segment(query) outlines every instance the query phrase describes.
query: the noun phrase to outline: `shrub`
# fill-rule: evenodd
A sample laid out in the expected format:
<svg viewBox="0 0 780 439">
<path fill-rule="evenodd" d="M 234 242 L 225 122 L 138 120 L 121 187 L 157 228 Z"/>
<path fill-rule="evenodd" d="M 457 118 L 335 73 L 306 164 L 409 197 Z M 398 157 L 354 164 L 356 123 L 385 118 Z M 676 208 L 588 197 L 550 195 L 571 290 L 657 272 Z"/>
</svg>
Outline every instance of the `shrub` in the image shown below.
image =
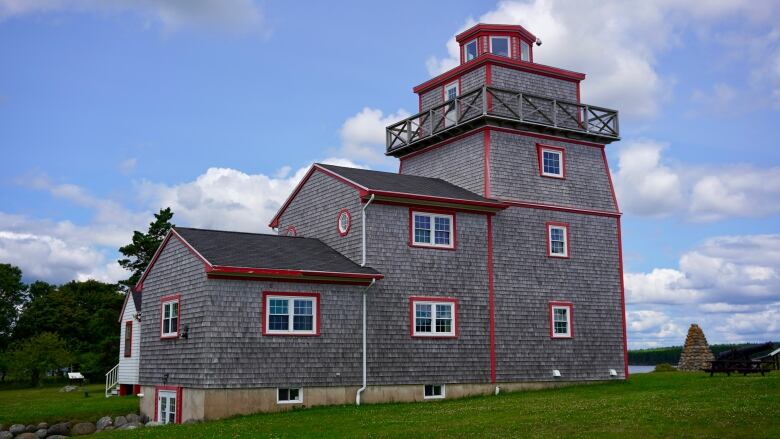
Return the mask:
<svg viewBox="0 0 780 439">
<path fill-rule="evenodd" d="M 677 369 L 668 363 L 660 363 L 655 366 L 655 368 L 654 372 L 677 372 Z"/>
</svg>

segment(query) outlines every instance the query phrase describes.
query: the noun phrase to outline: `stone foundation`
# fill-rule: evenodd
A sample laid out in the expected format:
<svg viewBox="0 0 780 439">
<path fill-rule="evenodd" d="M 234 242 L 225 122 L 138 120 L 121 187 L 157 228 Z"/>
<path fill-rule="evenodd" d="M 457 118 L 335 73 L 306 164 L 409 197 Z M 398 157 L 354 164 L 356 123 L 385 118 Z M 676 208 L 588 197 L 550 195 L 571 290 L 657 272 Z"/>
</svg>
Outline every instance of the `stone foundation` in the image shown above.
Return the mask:
<svg viewBox="0 0 780 439">
<path fill-rule="evenodd" d="M 221 389 L 210 389 L 182 388 L 181 415 L 179 422 L 223 419 L 231 416 L 263 412 L 276 412 L 290 410 L 296 407 L 354 404 L 358 386 L 347 386 L 343 387 L 302 387 L 303 403 L 276 403 L 277 388 Z M 583 382 L 559 381 L 535 382 L 484 384 L 445 384 L 445 399 L 454 399 L 472 396 L 495 394 L 496 387 L 500 387 L 500 392 L 509 392 L 564 387 L 573 385 L 596 384 L 604 381 Z M 362 394 L 362 403 L 369 404 L 395 402 L 415 402 L 428 401 L 424 396 L 424 385 L 369 386 Z M 140 401 L 140 413 L 155 420 L 155 386 L 142 386 L 143 396 Z"/>
</svg>

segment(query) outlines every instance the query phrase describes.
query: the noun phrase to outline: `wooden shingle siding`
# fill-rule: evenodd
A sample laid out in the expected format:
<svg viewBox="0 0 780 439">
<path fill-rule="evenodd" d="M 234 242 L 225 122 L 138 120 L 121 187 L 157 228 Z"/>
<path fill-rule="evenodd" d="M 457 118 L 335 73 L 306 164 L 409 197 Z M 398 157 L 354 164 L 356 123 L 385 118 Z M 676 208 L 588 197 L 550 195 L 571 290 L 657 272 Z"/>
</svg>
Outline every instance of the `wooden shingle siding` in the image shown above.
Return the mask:
<svg viewBox="0 0 780 439">
<path fill-rule="evenodd" d="M 163 375 L 168 373 L 168 385 L 201 386 L 209 367 L 213 367 L 208 352 L 212 344 L 213 332 L 210 327 L 214 305 L 206 287 L 206 276 L 203 263 L 198 259 L 176 238 L 171 238 L 144 281 L 141 328 L 141 351 L 139 379 L 141 385 L 158 385 L 163 383 Z M 173 339 L 160 339 L 161 297 L 173 294 L 181 294 L 179 315 L 180 321 L 180 331 L 185 331 L 185 327 L 189 327 L 188 340 L 181 337 Z"/>
<path fill-rule="evenodd" d="M 543 210 L 511 207 L 499 213 L 494 220 L 494 271 L 495 281 L 497 381 L 552 380 L 552 369 L 560 370 L 564 380 L 608 380 L 608 369 L 615 369 L 622 378 L 624 369 L 622 319 L 617 233 L 617 220 L 613 218 Z M 573 303 L 573 339 L 550 339 L 549 301 L 564 301 Z M 548 220 L 568 223 L 571 252 L 569 259 L 547 258 L 545 224 Z"/>
<path fill-rule="evenodd" d="M 544 96 L 551 99 L 558 99 L 573 102 L 577 102 L 577 84 L 571 81 L 553 78 L 533 73 L 521 71 L 501 66 L 493 65 L 491 72 L 492 85 L 498 88 L 506 89 L 538 96 Z"/>
<path fill-rule="evenodd" d="M 368 380 L 370 385 L 387 384 L 455 383 L 489 382 L 488 306 L 487 283 L 486 217 L 482 214 L 457 213 L 457 247 L 456 251 L 413 247 L 409 247 L 409 207 L 374 204 L 367 210 L 368 244 L 368 264 L 387 276 L 369 291 L 368 342 Z M 451 339 L 412 338 L 410 334 L 409 296 L 441 296 L 458 299 L 458 337 Z"/>
<path fill-rule="evenodd" d="M 605 167 L 601 149 L 597 147 L 581 145 L 562 141 L 544 140 L 520 134 L 503 132 L 492 130 L 491 135 L 491 161 L 490 165 L 491 179 L 491 196 L 502 199 L 512 199 L 544 204 L 614 212 L 617 210 L 613 200 L 609 182 L 608 171 Z M 538 143 L 565 149 L 565 179 L 540 177 L 537 149 Z"/>
<path fill-rule="evenodd" d="M 483 132 L 477 133 L 423 153 L 403 160 L 402 172 L 404 174 L 438 178 L 484 196 L 484 157 Z"/>
<path fill-rule="evenodd" d="M 420 98 L 420 102 L 422 106 L 420 111 L 426 111 L 444 102 L 443 90 L 443 86 L 439 86 L 432 89 L 426 92 L 421 94 Z"/>
<path fill-rule="evenodd" d="M 462 95 L 468 92 L 481 87 L 485 85 L 486 73 L 486 66 L 482 66 L 478 68 L 462 75 L 460 79 L 460 84 L 461 88 L 460 93 Z"/>
<path fill-rule="evenodd" d="M 320 172 L 314 172 L 306 183 L 287 208 L 280 219 L 278 231 L 282 234 L 291 224 L 297 231 L 297 236 L 318 238 L 325 243 L 358 264 L 361 262 L 361 235 L 362 231 L 361 218 L 361 205 L 357 190 Z M 339 213 L 342 208 L 348 209 L 351 217 L 351 225 L 347 236 L 340 236 L 337 227 L 337 220 Z"/>
</svg>

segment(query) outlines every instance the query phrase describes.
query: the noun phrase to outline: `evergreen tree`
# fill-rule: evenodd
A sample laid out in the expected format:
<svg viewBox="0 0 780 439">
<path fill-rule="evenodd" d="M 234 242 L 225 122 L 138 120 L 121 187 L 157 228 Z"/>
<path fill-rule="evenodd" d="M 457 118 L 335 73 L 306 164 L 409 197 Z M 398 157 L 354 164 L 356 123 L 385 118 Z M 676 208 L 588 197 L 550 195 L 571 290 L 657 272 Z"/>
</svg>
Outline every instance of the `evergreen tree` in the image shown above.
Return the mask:
<svg viewBox="0 0 780 439">
<path fill-rule="evenodd" d="M 120 248 L 119 251 L 126 257 L 117 262 L 124 268 L 132 272 L 131 276 L 126 280 L 119 282 L 128 287 L 133 287 L 138 281 L 165 237 L 169 231 L 174 225 L 170 221 L 173 216 L 171 209 L 169 208 L 161 209 L 158 213 L 154 215 L 155 219 L 150 225 L 146 234 L 139 231 L 135 231 L 131 243 Z"/>
</svg>

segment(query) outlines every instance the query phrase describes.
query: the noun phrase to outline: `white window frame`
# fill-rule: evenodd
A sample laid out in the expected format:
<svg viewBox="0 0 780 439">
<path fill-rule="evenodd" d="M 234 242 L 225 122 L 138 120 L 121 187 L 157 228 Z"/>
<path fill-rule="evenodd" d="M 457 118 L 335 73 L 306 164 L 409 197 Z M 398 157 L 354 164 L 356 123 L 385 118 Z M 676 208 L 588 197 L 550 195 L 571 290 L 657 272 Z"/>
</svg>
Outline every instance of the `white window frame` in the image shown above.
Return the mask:
<svg viewBox="0 0 780 439">
<path fill-rule="evenodd" d="M 572 305 L 554 304 L 550 306 L 550 321 L 552 326 L 551 331 L 552 338 L 572 338 L 571 317 L 571 311 Z M 555 310 L 559 310 L 562 309 L 566 311 L 566 325 L 567 331 L 564 333 L 557 333 L 555 326 Z"/>
<path fill-rule="evenodd" d="M 479 51 L 478 39 L 473 39 L 467 43 L 463 46 L 464 54 L 463 52 L 464 58 L 464 62 L 468 62 L 478 57 Z M 474 47 L 474 57 L 470 59 L 468 57 L 468 47 L 472 45 L 473 43 Z"/>
<path fill-rule="evenodd" d="M 267 294 L 265 298 L 264 317 L 265 334 L 270 335 L 316 335 L 317 333 L 319 315 L 318 314 L 318 297 L 314 296 L 298 296 L 276 295 Z M 307 300 L 312 302 L 312 330 L 294 330 L 294 300 Z M 270 329 L 270 304 L 271 300 L 287 300 L 288 318 L 288 330 L 274 330 Z"/>
<path fill-rule="evenodd" d="M 172 299 L 163 301 L 161 305 L 161 312 L 160 329 L 161 337 L 166 338 L 171 338 L 178 337 L 178 331 L 180 324 L 180 301 L 177 297 L 176 299 Z M 166 306 L 172 305 L 173 303 L 177 303 L 176 309 L 177 315 L 176 313 L 177 324 L 175 330 L 169 323 L 169 332 L 164 331 L 166 317 L 165 316 L 165 310 Z M 171 316 L 166 319 L 171 320 L 174 318 Z M 173 309 L 171 306 L 171 311 Z"/>
<path fill-rule="evenodd" d="M 530 53 L 531 47 L 529 43 L 523 40 L 520 40 L 520 60 L 530 62 Z"/>
<path fill-rule="evenodd" d="M 454 88 L 455 90 L 455 98 L 457 98 L 458 97 L 460 92 L 459 87 L 459 83 L 456 79 L 456 81 L 450 83 L 446 85 L 445 84 L 444 93 L 444 101 L 446 102 L 450 100 L 448 97 L 449 95 L 449 90 Z"/>
<path fill-rule="evenodd" d="M 176 391 L 168 390 L 159 390 L 157 396 L 157 421 L 163 424 L 175 424 L 180 414 L 176 413 L 178 403 L 177 399 L 178 397 Z M 172 409 L 172 413 L 174 417 L 174 421 L 169 421 L 167 414 L 171 413 L 171 406 L 170 401 L 173 400 Z M 166 408 L 169 410 L 166 414 L 162 412 L 163 409 L 162 398 L 166 398 Z"/>
<path fill-rule="evenodd" d="M 423 386 L 423 393 L 424 399 L 444 399 L 446 396 L 446 385 L 444 384 L 427 384 Z M 441 390 L 441 394 L 439 395 L 426 395 L 426 388 L 431 385 L 432 391 L 434 390 L 436 386 L 439 386 Z"/>
<path fill-rule="evenodd" d="M 569 255 L 569 247 L 568 226 L 557 224 L 548 224 L 547 227 L 548 252 L 548 256 L 553 257 L 567 258 Z M 552 229 L 563 230 L 563 253 L 553 253 L 553 248 Z"/>
<path fill-rule="evenodd" d="M 540 166 L 541 174 L 547 177 L 564 178 L 564 152 L 560 150 L 551 148 L 541 147 L 539 160 L 541 161 Z M 559 165 L 559 173 L 546 172 L 544 168 L 544 153 L 550 153 L 558 155 Z"/>
<path fill-rule="evenodd" d="M 415 337 L 456 337 L 457 314 L 456 303 L 452 301 L 444 301 L 432 299 L 412 299 L 412 335 Z M 418 332 L 416 323 L 417 319 L 417 305 L 424 305 L 431 305 L 431 332 Z M 450 331 L 446 332 L 437 331 L 436 322 L 438 317 L 437 310 L 437 305 L 445 305 L 450 307 L 450 318 L 451 322 Z"/>
<path fill-rule="evenodd" d="M 512 53 L 511 45 L 511 41 L 509 37 L 507 36 L 490 36 L 489 41 L 490 41 L 489 46 L 489 50 L 491 54 L 498 56 L 504 56 L 493 53 L 493 40 L 498 39 L 503 39 L 507 41 L 507 52 L 508 52 L 506 56 L 507 58 L 511 58 Z"/>
<path fill-rule="evenodd" d="M 411 221 L 412 221 L 411 228 L 411 241 L 414 246 L 418 247 L 441 248 L 453 249 L 455 245 L 455 216 L 452 214 L 446 214 L 417 211 L 413 211 Z M 449 218 L 449 235 L 450 239 L 448 244 L 435 244 L 435 218 Z M 430 232 L 430 242 L 423 242 L 417 241 L 416 230 L 416 216 L 426 216 L 430 218 L 431 229 Z"/>
<path fill-rule="evenodd" d="M 303 387 L 283 387 L 276 389 L 276 400 L 277 404 L 299 404 L 303 403 Z M 292 399 L 282 400 L 279 397 L 281 390 L 288 390 L 288 398 L 289 396 L 289 390 L 298 390 L 298 398 L 293 400 Z"/>
</svg>

